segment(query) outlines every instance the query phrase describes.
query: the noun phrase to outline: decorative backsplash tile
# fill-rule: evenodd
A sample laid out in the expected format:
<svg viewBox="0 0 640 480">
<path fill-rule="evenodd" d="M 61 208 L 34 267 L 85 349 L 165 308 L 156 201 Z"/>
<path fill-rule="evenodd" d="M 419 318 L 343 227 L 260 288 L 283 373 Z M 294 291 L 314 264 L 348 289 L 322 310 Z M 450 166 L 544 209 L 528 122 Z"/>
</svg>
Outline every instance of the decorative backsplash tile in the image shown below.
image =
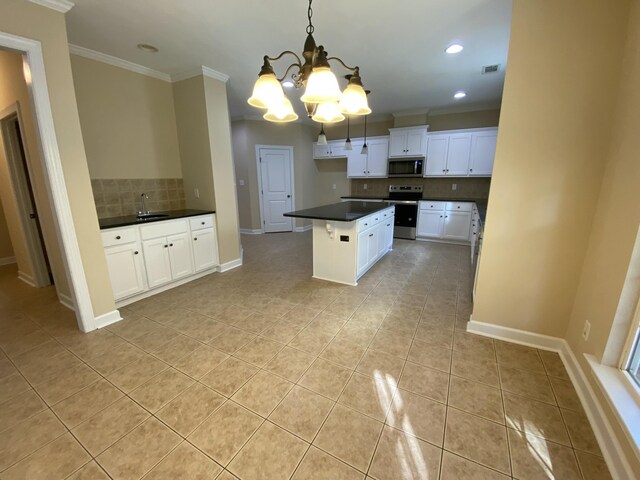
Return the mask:
<svg viewBox="0 0 640 480">
<path fill-rule="evenodd" d="M 142 193 L 146 193 L 150 198 L 144 202 L 150 211 L 176 210 L 185 208 L 185 193 L 182 178 L 171 178 L 169 179 L 92 179 L 91 181 L 98 218 L 107 218 L 135 214 L 140 210 L 141 206 L 140 198 Z"/>
<path fill-rule="evenodd" d="M 423 198 L 436 197 L 449 198 L 453 199 L 462 198 L 487 199 L 489 194 L 491 179 L 484 177 L 470 178 L 389 178 L 377 179 L 373 178 L 361 179 L 353 179 L 351 182 L 351 195 L 383 196 L 388 194 L 388 189 L 389 185 L 421 185 L 424 187 Z M 456 184 L 456 190 L 452 190 L 452 184 Z M 364 187 L 365 183 L 367 186 L 366 190 Z"/>
</svg>

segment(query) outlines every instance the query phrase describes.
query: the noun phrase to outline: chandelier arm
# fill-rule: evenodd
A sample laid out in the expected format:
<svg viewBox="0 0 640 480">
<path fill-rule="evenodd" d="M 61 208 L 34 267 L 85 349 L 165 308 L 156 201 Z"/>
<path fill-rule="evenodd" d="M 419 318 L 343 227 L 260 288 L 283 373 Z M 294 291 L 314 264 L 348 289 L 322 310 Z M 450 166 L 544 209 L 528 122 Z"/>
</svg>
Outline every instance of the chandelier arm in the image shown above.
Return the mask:
<svg viewBox="0 0 640 480">
<path fill-rule="evenodd" d="M 278 56 L 274 57 L 264 56 L 270 61 L 274 61 L 278 60 L 284 56 L 284 55 L 289 54 L 293 55 L 297 60 L 297 63 L 300 67 L 302 64 L 302 62 L 300 58 L 295 52 L 288 50 L 281 52 Z"/>
<path fill-rule="evenodd" d="M 279 82 L 282 82 L 287 76 L 292 68 L 296 67 L 301 68 L 301 67 L 300 63 L 294 63 L 288 66 L 283 76 L 279 78 L 278 79 Z"/>
<path fill-rule="evenodd" d="M 358 66 L 354 67 L 350 67 L 343 62 L 339 57 L 329 57 L 325 60 L 330 61 L 337 60 L 343 67 L 350 71 L 354 72 L 360 68 Z"/>
</svg>

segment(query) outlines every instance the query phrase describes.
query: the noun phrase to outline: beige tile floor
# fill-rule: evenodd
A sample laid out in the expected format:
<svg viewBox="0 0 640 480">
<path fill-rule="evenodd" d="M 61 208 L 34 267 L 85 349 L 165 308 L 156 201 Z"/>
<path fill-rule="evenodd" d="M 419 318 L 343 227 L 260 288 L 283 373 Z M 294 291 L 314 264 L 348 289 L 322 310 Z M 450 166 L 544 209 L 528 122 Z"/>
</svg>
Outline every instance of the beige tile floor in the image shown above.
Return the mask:
<svg viewBox="0 0 640 480">
<path fill-rule="evenodd" d="M 15 267 L 0 267 L 0 454 L 0 478 L 149 479 L 402 479 L 610 479 L 591 429 L 558 355 L 467 334 L 464 327 L 471 310 L 471 271 L 467 248 L 396 240 L 393 250 L 353 288 L 311 279 L 311 238 L 309 233 L 243 237 L 245 266 L 223 274 L 215 274 L 121 309 L 125 321 L 87 335 L 77 332 L 72 314 L 56 302 L 53 288 L 35 290 L 15 280 Z"/>
</svg>

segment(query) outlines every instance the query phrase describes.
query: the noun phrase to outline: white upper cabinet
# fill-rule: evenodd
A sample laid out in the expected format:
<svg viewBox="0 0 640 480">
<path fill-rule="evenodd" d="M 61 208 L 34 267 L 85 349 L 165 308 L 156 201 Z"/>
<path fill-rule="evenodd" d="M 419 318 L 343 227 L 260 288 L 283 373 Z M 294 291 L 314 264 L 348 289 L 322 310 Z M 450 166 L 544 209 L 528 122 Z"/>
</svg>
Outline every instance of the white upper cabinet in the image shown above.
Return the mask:
<svg viewBox="0 0 640 480">
<path fill-rule="evenodd" d="M 424 171 L 424 177 L 439 176 L 464 177 L 469 176 L 491 176 L 498 128 L 485 128 L 487 129 L 464 130 L 430 133 L 427 138 L 427 146 L 426 167 Z"/>
<path fill-rule="evenodd" d="M 344 158 L 347 156 L 347 152 L 344 147 L 345 140 L 335 140 L 327 143 L 327 145 L 318 145 L 317 142 L 314 142 L 313 149 L 314 157 L 315 159 L 328 158 Z"/>
<path fill-rule="evenodd" d="M 364 141 L 360 139 L 352 141 L 352 150 L 347 151 L 347 176 L 351 178 L 376 177 L 387 177 L 387 163 L 389 143 L 388 137 L 374 137 L 367 139 L 368 153 L 363 155 L 361 151 Z"/>
<path fill-rule="evenodd" d="M 497 141 L 497 130 L 480 133 L 476 133 L 472 138 L 471 149 L 471 159 L 469 171 L 469 176 L 490 176 L 492 173 Z"/>
<path fill-rule="evenodd" d="M 423 157 L 426 155 L 427 141 L 427 126 L 421 126 L 419 127 L 413 127 L 390 129 L 389 148 L 389 158 L 408 157 Z"/>
</svg>

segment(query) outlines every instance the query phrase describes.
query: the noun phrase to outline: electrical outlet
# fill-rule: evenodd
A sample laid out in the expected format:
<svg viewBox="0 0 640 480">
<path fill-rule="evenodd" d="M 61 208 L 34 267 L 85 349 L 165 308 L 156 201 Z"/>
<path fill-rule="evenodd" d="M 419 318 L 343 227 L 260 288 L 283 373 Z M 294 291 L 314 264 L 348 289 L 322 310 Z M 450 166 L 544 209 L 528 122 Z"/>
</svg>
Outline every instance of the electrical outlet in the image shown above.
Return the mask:
<svg viewBox="0 0 640 480">
<path fill-rule="evenodd" d="M 366 190 L 368 189 L 368 185 L 366 184 L 367 183 L 363 184 L 363 189 Z"/>
<path fill-rule="evenodd" d="M 337 189 L 337 185 L 335 184 L 333 184 L 332 187 L 333 190 L 336 190 Z"/>
<path fill-rule="evenodd" d="M 195 198 L 200 198 L 200 196 L 199 189 L 197 188 L 194 189 L 194 194 Z"/>
<path fill-rule="evenodd" d="M 457 184 L 453 183 L 455 184 L 452 184 L 452 189 L 453 191 L 457 190 Z"/>
<path fill-rule="evenodd" d="M 239 180 L 239 185 L 242 186 L 246 185 L 245 184 L 245 181 L 242 179 Z"/>
<path fill-rule="evenodd" d="M 585 320 L 585 322 L 582 334 L 583 339 L 586 341 L 588 340 L 590 333 L 591 324 L 590 323 L 588 320 Z"/>
</svg>

